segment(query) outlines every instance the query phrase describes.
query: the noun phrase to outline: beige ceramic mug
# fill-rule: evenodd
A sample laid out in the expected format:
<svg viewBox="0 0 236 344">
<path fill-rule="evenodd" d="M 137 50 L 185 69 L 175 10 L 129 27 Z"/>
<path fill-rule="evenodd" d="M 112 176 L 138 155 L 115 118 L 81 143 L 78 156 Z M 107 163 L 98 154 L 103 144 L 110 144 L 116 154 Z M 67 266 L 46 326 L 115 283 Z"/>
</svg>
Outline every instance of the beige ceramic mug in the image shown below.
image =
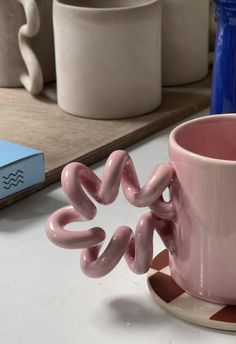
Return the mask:
<svg viewBox="0 0 236 344">
<path fill-rule="evenodd" d="M 210 0 L 210 18 L 209 16 L 210 24 L 209 41 L 210 52 L 214 52 L 216 36 L 216 27 L 217 29 L 216 17 L 215 12 L 216 8 L 215 4 L 213 0 Z"/>
<path fill-rule="evenodd" d="M 195 82 L 205 77 L 208 72 L 209 52 L 209 48 L 208 44 L 209 40 L 209 0 L 163 0 L 162 3 L 163 22 L 162 49 L 162 59 L 163 63 L 162 68 L 162 84 L 165 86 L 180 85 Z"/>
<path fill-rule="evenodd" d="M 65 111 L 72 114 L 84 117 L 109 119 L 135 116 L 147 113 L 158 107 L 161 101 L 161 11 L 160 0 L 54 0 L 54 23 L 57 81 L 58 102 L 60 107 Z"/>
<path fill-rule="evenodd" d="M 0 87 L 19 87 L 23 85 L 30 93 L 37 94 L 41 92 L 43 87 L 43 82 L 55 81 L 55 66 L 52 18 L 52 0 L 0 0 Z"/>
</svg>

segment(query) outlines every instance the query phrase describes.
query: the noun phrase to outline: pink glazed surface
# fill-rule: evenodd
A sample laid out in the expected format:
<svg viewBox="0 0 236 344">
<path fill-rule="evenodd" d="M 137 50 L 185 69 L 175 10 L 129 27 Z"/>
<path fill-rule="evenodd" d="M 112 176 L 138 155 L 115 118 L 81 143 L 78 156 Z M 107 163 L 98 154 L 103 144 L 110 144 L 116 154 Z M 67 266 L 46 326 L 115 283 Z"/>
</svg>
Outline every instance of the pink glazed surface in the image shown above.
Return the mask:
<svg viewBox="0 0 236 344">
<path fill-rule="evenodd" d="M 62 174 L 62 186 L 72 205 L 61 209 L 51 215 L 46 224 L 46 231 L 50 240 L 57 245 L 66 248 L 82 248 L 81 261 L 81 268 L 89 277 L 100 277 L 110 272 L 124 255 L 129 266 L 135 273 L 145 273 L 149 268 L 152 260 L 153 250 L 152 244 L 154 231 L 158 232 L 170 253 L 171 274 L 178 285 L 188 292 L 200 298 L 214 302 L 236 305 L 236 272 L 234 267 L 236 259 L 236 226 L 235 222 L 236 206 L 235 202 L 236 188 L 236 115 L 225 115 L 204 117 L 184 123 L 172 131 L 169 142 L 169 163 L 156 166 L 144 186 L 140 187 L 132 161 L 126 152 L 116 151 L 109 158 L 105 166 L 102 181 L 84 165 L 77 163 L 72 163 L 65 167 Z M 98 202 L 106 205 L 111 203 L 116 199 L 120 184 L 128 201 L 135 206 L 142 207 L 149 206 L 150 211 L 142 216 L 137 225 L 135 233 L 127 226 L 122 226 L 116 230 L 114 235 L 107 247 L 99 257 L 99 253 L 106 231 L 97 227 L 82 231 L 69 231 L 65 227 L 69 222 L 90 220 L 96 216 L 96 208 L 87 194 L 91 196 Z M 167 203 L 163 202 L 162 193 L 168 185 L 170 189 L 171 201 Z"/>
<path fill-rule="evenodd" d="M 236 271 L 235 267 L 236 257 L 236 223 L 235 219 L 236 213 L 236 115 L 229 115 L 211 116 L 194 120 L 179 126 L 170 134 L 169 149 L 170 163 L 175 170 L 176 178 L 171 187 L 172 201 L 176 210 L 177 216 L 175 220 L 175 251 L 170 257 L 171 274 L 178 285 L 188 292 L 198 297 L 214 302 L 228 304 L 236 304 Z"/>
</svg>

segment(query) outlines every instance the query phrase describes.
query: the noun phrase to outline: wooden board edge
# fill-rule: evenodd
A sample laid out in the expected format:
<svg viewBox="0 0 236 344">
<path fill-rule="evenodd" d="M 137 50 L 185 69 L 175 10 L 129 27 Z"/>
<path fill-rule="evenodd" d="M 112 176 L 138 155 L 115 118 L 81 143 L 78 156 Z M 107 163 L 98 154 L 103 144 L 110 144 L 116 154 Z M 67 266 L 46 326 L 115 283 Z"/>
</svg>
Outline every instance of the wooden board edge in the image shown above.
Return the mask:
<svg viewBox="0 0 236 344">
<path fill-rule="evenodd" d="M 192 104 L 187 107 L 177 115 L 174 111 L 171 114 L 156 121 L 151 122 L 143 127 L 136 130 L 131 135 L 130 133 L 119 138 L 98 148 L 91 152 L 82 156 L 78 159 L 72 160 L 73 161 L 78 161 L 89 166 L 105 158 L 115 150 L 120 149 L 124 149 L 148 137 L 170 126 L 191 116 L 192 115 L 205 109 L 210 105 L 209 97 L 203 95 L 203 99 L 196 105 Z M 0 210 L 15 203 L 59 181 L 60 180 L 61 172 L 65 165 L 72 161 L 69 161 L 64 164 L 56 169 L 46 173 L 46 178 L 44 182 L 31 188 L 27 189 L 12 196 L 7 198 L 0 201 Z M 143 130 L 145 127 L 145 131 Z"/>
</svg>

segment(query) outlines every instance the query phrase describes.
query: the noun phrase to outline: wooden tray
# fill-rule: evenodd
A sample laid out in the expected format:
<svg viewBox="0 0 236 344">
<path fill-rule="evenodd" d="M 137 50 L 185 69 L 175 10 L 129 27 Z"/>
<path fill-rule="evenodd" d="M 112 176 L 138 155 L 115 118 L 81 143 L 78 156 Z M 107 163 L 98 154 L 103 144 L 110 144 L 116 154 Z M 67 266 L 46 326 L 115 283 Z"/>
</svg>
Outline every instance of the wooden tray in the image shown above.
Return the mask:
<svg viewBox="0 0 236 344">
<path fill-rule="evenodd" d="M 130 119 L 116 120 L 92 120 L 79 118 L 65 113 L 59 109 L 56 103 L 56 97 L 55 84 L 48 85 L 40 97 L 34 98 L 23 89 L 0 89 L 0 138 L 8 140 L 42 150 L 45 155 L 46 180 L 43 184 L 0 201 L 0 209 L 39 190 L 59 180 L 62 168 L 71 161 L 79 161 L 88 165 L 94 163 L 110 154 L 114 150 L 126 147 L 150 135 L 209 106 L 211 80 L 210 75 L 200 82 L 185 86 L 164 89 L 162 106 L 150 114 Z"/>
</svg>

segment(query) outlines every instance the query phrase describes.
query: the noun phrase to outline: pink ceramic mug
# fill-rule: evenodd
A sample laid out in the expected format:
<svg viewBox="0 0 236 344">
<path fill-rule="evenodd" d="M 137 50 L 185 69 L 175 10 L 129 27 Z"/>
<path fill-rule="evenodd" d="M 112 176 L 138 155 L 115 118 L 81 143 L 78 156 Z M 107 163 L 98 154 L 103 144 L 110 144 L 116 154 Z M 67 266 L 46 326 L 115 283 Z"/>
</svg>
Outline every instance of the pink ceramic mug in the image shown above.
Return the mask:
<svg viewBox="0 0 236 344">
<path fill-rule="evenodd" d="M 46 225 L 47 236 L 57 245 L 67 248 L 82 248 L 81 265 L 84 272 L 91 277 L 100 277 L 112 270 L 124 254 L 132 270 L 138 273 L 144 273 L 149 269 L 152 259 L 152 238 L 154 230 L 158 232 L 169 250 L 171 274 L 176 283 L 187 292 L 197 297 L 213 302 L 236 305 L 236 271 L 235 267 L 236 255 L 236 139 L 236 115 L 226 115 L 202 117 L 180 125 L 171 132 L 169 143 L 169 163 L 160 165 L 154 169 L 145 185 L 140 188 L 132 161 L 126 152 L 118 151 L 113 153 L 106 164 L 102 181 L 90 170 L 82 164 L 72 162 L 62 172 L 62 186 L 72 205 L 61 209 L 52 214 Z M 96 213 L 96 208 L 86 194 L 84 189 L 100 203 L 108 204 L 116 199 L 120 183 L 128 201 L 138 207 L 149 206 L 150 211 L 142 216 L 138 223 L 134 237 L 132 230 L 126 226 L 119 227 L 102 256 L 98 257 L 100 247 L 106 233 L 100 228 L 93 228 L 86 231 L 73 232 L 65 229 L 65 225 L 74 221 L 82 221 L 92 219 Z M 171 201 L 167 203 L 161 198 L 165 187 L 170 187 Z"/>
</svg>

